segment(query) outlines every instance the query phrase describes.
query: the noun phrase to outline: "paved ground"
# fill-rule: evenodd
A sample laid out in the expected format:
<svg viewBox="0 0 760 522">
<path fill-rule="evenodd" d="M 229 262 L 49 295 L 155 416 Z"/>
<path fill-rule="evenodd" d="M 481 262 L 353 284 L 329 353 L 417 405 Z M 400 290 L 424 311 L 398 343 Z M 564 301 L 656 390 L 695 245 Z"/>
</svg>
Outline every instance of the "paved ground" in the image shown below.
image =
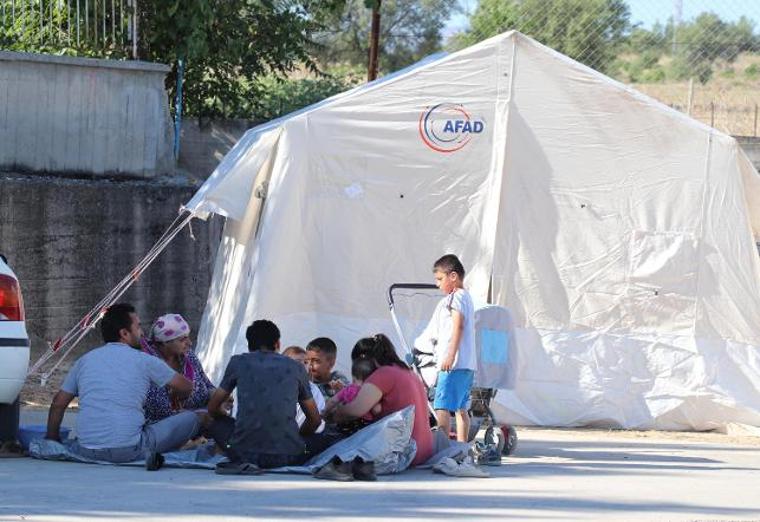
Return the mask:
<svg viewBox="0 0 760 522">
<path fill-rule="evenodd" d="M 319 481 L 309 477 L 271 474 L 258 477 L 226 477 L 200 470 L 161 470 L 153 473 L 138 469 L 39 461 L 26 458 L 0 460 L 0 520 L 54 521 L 73 520 L 242 520 L 244 516 L 260 519 L 426 519 L 505 520 L 760 520 L 760 447 L 716 442 L 730 439 L 719 436 L 695 436 L 641 435 L 613 432 L 522 429 L 518 454 L 505 460 L 501 467 L 491 468 L 491 479 L 454 479 L 419 470 L 381 479 L 378 483 L 339 483 Z M 37 420 L 25 413 L 25 421 Z"/>
</svg>

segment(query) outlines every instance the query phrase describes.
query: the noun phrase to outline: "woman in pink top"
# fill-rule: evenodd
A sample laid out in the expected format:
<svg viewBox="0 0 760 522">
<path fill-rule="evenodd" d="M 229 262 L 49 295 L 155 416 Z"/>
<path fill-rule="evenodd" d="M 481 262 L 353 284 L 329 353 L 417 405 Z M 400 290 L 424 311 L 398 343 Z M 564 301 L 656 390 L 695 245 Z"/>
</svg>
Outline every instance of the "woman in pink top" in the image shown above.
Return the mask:
<svg viewBox="0 0 760 522">
<path fill-rule="evenodd" d="M 383 333 L 372 337 L 360 339 L 353 348 L 352 359 L 368 359 L 373 361 L 378 367 L 364 382 L 357 396 L 352 402 L 337 407 L 334 418 L 339 423 L 350 421 L 364 416 L 376 406 L 380 406 L 379 418 L 401 410 L 412 404 L 415 408 L 414 422 L 412 436 L 417 446 L 417 453 L 411 465 L 417 465 L 425 462 L 432 456 L 433 446 L 433 437 L 429 423 L 427 399 L 424 387 L 417 375 L 399 358 L 391 341 Z"/>
</svg>

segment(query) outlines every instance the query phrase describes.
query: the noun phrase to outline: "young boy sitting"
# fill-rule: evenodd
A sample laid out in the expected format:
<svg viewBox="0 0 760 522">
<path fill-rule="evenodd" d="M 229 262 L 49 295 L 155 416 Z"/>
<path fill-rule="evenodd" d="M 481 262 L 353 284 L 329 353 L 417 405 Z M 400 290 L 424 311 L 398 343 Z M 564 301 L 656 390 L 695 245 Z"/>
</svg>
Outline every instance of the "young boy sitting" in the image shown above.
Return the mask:
<svg viewBox="0 0 760 522">
<path fill-rule="evenodd" d="M 306 350 L 299 346 L 291 346 L 282 351 L 283 355 L 292 359 L 298 362 L 306 367 L 308 373 L 308 366 L 306 363 Z M 325 410 L 326 402 L 318 386 L 314 382 L 309 382 L 313 398 L 320 414 Z M 296 421 L 299 427 L 302 425 L 306 418 L 306 417 L 301 408 L 300 404 L 296 404 Z M 323 420 L 316 433 L 320 433 L 324 430 L 325 424 Z"/>
<path fill-rule="evenodd" d="M 470 295 L 463 287 L 465 270 L 459 259 L 454 255 L 449 254 L 438 259 L 433 266 L 436 285 L 446 296 L 438 303 L 431 320 L 431 331 L 436 336 L 435 355 L 438 374 L 434 402 L 438 426 L 446 435 L 450 432 L 451 411 L 456 415 L 457 440 L 464 442 L 468 440 L 470 421 L 468 411 L 470 395 L 476 363 L 475 357 L 474 306 Z"/>
<path fill-rule="evenodd" d="M 321 337 L 312 340 L 307 346 L 306 364 L 312 381 L 316 384 L 326 399 L 330 399 L 345 386 L 349 384 L 348 378 L 339 372 L 333 370 L 336 361 L 337 351 L 337 345 L 330 339 L 325 337 Z"/>
</svg>

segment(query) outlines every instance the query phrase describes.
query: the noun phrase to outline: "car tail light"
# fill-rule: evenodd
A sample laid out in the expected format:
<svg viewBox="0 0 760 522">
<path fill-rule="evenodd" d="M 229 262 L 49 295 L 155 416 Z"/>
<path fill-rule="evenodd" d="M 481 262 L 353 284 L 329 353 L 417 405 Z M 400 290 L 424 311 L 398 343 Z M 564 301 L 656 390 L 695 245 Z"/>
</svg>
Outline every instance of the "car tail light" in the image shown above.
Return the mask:
<svg viewBox="0 0 760 522">
<path fill-rule="evenodd" d="M 6 275 L 0 275 L 0 321 L 24 321 L 24 310 L 23 301 L 18 281 L 13 277 Z"/>
</svg>

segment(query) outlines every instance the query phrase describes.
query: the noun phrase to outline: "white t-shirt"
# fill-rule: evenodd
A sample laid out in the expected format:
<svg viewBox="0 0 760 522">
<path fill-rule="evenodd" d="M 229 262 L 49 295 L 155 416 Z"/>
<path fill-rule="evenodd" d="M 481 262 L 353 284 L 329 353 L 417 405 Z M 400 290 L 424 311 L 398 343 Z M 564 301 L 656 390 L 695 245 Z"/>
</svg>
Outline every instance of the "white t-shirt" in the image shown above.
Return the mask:
<svg viewBox="0 0 760 522">
<path fill-rule="evenodd" d="M 464 289 L 459 289 L 444 297 L 437 305 L 430 324 L 425 331 L 433 341 L 436 364 L 439 369 L 446 356 L 453 329 L 452 311 L 459 311 L 463 316 L 464 321 L 463 330 L 453 368 L 453 370 L 462 369 L 475 370 L 476 364 L 474 322 L 474 306 L 470 294 Z"/>
<path fill-rule="evenodd" d="M 326 403 L 323 395 L 316 383 L 310 382 L 310 388 L 319 413 L 321 414 L 324 410 Z M 306 420 L 306 416 L 303 412 L 300 404 L 296 404 L 296 421 L 299 427 L 299 429 Z M 322 421 L 316 432 L 320 433 L 324 430 L 325 422 Z"/>
</svg>

